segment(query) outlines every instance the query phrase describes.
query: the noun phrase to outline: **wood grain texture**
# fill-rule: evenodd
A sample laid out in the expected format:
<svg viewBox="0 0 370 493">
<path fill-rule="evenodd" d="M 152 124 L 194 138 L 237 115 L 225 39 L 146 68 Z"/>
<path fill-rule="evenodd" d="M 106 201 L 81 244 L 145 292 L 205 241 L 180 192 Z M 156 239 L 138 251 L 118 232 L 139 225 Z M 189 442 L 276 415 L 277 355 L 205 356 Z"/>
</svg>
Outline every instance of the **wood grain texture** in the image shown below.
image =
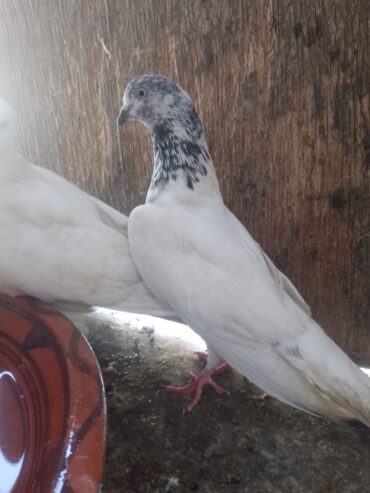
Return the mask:
<svg viewBox="0 0 370 493">
<path fill-rule="evenodd" d="M 226 203 L 241 220 L 283 271 L 295 282 L 312 307 L 315 317 L 338 342 L 356 358 L 370 363 L 370 117 L 369 2 L 365 0 L 302 1 L 284 0 L 150 0 L 93 0 L 88 2 L 53 0 L 0 0 L 0 92 L 14 103 L 21 117 L 19 129 L 22 150 L 27 157 L 58 171 L 85 189 L 125 212 L 143 201 L 151 172 L 151 151 L 145 129 L 133 124 L 118 135 L 115 122 L 123 89 L 132 76 L 147 72 L 163 73 L 180 82 L 192 96 L 202 117 Z"/>
</svg>

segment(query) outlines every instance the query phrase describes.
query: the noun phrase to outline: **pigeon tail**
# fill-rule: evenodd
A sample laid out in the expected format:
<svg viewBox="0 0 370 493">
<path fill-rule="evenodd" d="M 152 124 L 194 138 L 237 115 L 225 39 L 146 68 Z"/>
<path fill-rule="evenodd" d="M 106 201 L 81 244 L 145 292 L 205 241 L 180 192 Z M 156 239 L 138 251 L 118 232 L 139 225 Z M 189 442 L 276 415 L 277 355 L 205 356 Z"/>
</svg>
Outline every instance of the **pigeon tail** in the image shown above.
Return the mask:
<svg viewBox="0 0 370 493">
<path fill-rule="evenodd" d="M 331 419 L 335 421 L 346 422 L 357 420 L 370 428 L 370 380 L 320 328 L 312 321 L 315 327 L 304 334 L 301 338 L 272 345 L 262 345 L 250 350 L 246 353 L 245 348 L 241 345 L 230 343 L 226 345 L 220 340 L 213 339 L 213 346 L 217 345 L 216 350 L 232 367 L 261 389 L 270 395 L 296 408 L 311 414 Z"/>
<path fill-rule="evenodd" d="M 315 390 L 327 403 L 331 410 L 334 419 L 339 418 L 347 422 L 357 420 L 370 428 L 370 379 L 320 328 L 312 321 L 315 327 L 302 336 L 297 345 L 298 352 L 290 352 L 289 361 L 302 370 L 307 379 L 311 382 Z M 301 358 L 301 362 L 293 362 L 294 358 Z"/>
</svg>

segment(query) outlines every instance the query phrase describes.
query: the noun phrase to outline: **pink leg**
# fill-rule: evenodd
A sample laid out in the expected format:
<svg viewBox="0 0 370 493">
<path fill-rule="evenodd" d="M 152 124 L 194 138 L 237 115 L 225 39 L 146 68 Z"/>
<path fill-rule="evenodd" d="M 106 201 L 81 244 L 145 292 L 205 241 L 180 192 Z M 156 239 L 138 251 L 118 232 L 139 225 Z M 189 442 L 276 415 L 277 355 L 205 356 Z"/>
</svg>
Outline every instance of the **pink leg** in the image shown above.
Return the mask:
<svg viewBox="0 0 370 493">
<path fill-rule="evenodd" d="M 227 363 L 223 362 L 214 368 L 206 368 L 197 376 L 193 375 L 189 383 L 184 386 L 179 387 L 173 386 L 169 386 L 165 387 L 165 391 L 176 394 L 194 394 L 190 402 L 186 407 L 188 411 L 192 410 L 200 400 L 204 386 L 209 385 L 218 393 L 228 393 L 225 389 L 216 383 L 212 378 L 213 375 L 221 373 L 228 367 Z M 207 359 L 207 353 L 198 353 L 200 361 L 203 361 Z"/>
<path fill-rule="evenodd" d="M 195 353 L 197 354 L 200 361 L 204 362 L 204 361 L 206 362 L 208 358 L 208 353 L 203 351 L 199 351 Z"/>
<path fill-rule="evenodd" d="M 226 370 L 229 366 L 226 362 L 222 362 L 214 368 L 213 375 L 221 373 Z M 208 356 L 207 352 L 198 352 L 196 353 L 198 356 L 199 360 L 203 362 L 205 361 L 206 362 L 208 358 Z"/>
</svg>

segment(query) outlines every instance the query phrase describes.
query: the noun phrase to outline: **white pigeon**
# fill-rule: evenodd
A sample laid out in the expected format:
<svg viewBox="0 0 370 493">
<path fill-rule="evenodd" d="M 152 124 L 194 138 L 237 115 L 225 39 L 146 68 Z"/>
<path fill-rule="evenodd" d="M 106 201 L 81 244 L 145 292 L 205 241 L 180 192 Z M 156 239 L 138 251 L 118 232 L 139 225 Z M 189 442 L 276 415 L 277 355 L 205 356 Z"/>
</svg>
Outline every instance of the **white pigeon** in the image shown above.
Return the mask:
<svg viewBox="0 0 370 493">
<path fill-rule="evenodd" d="M 200 121 L 189 96 L 181 87 L 163 76 L 143 75 L 132 80 L 126 88 L 118 123 L 122 124 L 131 119 L 140 121 L 146 126 L 152 137 L 154 157 L 154 171 L 145 204 L 134 209 L 129 217 L 128 230 L 130 245 L 137 268 L 148 287 L 175 310 L 181 319 L 195 330 L 207 343 L 209 355 L 207 365 L 202 373 L 178 392 L 195 392 L 190 408 L 199 400 L 203 385 L 210 384 L 218 391 L 223 390 L 213 383 L 212 377 L 223 360 L 267 393 L 294 407 L 313 414 L 339 420 L 358 420 L 370 427 L 370 380 L 330 338 L 312 318 L 309 308 L 295 287 L 275 266 L 243 226 L 224 204 Z"/>
<path fill-rule="evenodd" d="M 1 233 L 0 252 L 0 292 L 13 296 L 20 295 L 30 295 L 54 304 L 81 327 L 84 323 L 84 315 L 92 306 L 111 307 L 116 309 L 171 318 L 176 318 L 171 309 L 155 297 L 144 284 L 134 264 L 130 251 L 127 232 L 127 217 L 101 201 L 84 192 L 60 176 L 44 168 L 31 164 L 16 153 L 15 146 L 16 125 L 14 112 L 6 101 L 0 99 L 0 229 Z"/>
</svg>

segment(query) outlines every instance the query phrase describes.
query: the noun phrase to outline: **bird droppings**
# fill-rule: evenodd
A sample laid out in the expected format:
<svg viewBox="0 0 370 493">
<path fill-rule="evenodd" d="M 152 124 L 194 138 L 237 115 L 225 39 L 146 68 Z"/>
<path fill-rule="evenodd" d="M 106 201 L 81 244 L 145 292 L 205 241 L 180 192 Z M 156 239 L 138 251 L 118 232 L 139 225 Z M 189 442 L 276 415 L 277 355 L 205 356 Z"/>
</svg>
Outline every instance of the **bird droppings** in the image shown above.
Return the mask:
<svg viewBox="0 0 370 493">
<path fill-rule="evenodd" d="M 105 469 L 102 493 L 182 493 L 195 491 L 201 493 L 240 493 L 248 491 L 255 493 L 350 493 L 367 491 L 370 483 L 370 444 L 363 443 L 355 430 L 306 415 L 271 398 L 261 399 L 261 392 L 231 370 L 214 378 L 230 391 L 230 396 L 218 395 L 206 387 L 200 404 L 190 413 L 184 411 L 185 398 L 167 394 L 162 388 L 168 384 L 182 385 L 191 371 L 198 372 L 201 365 L 197 356 L 179 342 L 158 335 L 154 329 L 148 338 L 148 331 L 117 323 L 108 324 L 95 317 L 91 324 L 88 337 L 102 368 L 108 407 L 108 433 Z"/>
</svg>

